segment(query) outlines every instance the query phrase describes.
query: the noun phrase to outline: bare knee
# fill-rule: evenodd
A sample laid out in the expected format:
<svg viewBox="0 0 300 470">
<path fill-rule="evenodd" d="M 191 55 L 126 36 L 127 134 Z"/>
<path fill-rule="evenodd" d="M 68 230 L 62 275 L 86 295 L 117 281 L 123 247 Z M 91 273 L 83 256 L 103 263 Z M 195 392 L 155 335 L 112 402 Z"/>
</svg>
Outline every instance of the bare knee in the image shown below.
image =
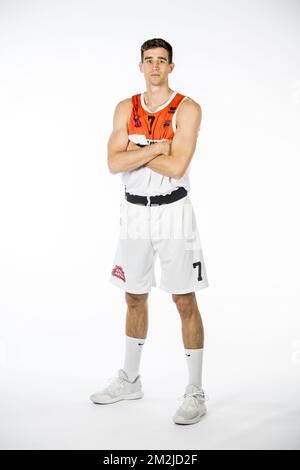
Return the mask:
<svg viewBox="0 0 300 470">
<path fill-rule="evenodd" d="M 193 292 L 186 294 L 172 294 L 172 298 L 176 305 L 178 311 L 182 319 L 186 319 L 191 317 L 191 316 L 195 310 L 194 308 L 195 304 L 195 294 L 196 293 Z"/>
<path fill-rule="evenodd" d="M 146 304 L 148 299 L 148 293 L 140 294 L 136 294 L 125 292 L 125 297 L 127 305 L 130 308 L 140 307 Z"/>
</svg>

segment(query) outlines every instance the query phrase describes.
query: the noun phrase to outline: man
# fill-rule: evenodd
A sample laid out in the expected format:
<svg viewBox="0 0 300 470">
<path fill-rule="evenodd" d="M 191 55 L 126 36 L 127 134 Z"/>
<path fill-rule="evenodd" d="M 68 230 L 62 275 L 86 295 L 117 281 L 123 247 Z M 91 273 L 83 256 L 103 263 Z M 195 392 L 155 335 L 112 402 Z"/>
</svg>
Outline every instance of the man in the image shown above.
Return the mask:
<svg viewBox="0 0 300 470">
<path fill-rule="evenodd" d="M 140 71 L 144 74 L 147 91 L 119 102 L 114 113 L 113 130 L 108 143 L 108 167 L 112 174 L 120 173 L 125 187 L 125 195 L 120 208 L 120 235 L 110 279 L 113 284 L 125 290 L 125 299 L 127 304 L 125 356 L 124 366 L 108 387 L 90 396 L 94 404 L 107 404 L 126 399 L 138 399 L 143 397 L 139 367 L 148 327 L 148 296 L 152 286 L 156 286 L 154 273 L 155 257 L 159 254 L 162 270 L 160 288 L 170 293 L 181 317 L 183 340 L 187 362 L 189 379 L 185 391 L 183 402 L 173 417 L 175 424 L 194 424 L 206 413 L 205 396 L 202 387 L 202 365 L 204 334 L 202 322 L 194 291 L 207 287 L 208 283 L 201 245 L 195 216 L 188 193 L 190 186 L 188 174 L 189 166 L 195 149 L 201 121 L 201 106 L 190 98 L 170 89 L 168 82 L 168 76 L 174 68 L 171 45 L 163 39 L 156 38 L 146 41 L 141 48 Z"/>
</svg>

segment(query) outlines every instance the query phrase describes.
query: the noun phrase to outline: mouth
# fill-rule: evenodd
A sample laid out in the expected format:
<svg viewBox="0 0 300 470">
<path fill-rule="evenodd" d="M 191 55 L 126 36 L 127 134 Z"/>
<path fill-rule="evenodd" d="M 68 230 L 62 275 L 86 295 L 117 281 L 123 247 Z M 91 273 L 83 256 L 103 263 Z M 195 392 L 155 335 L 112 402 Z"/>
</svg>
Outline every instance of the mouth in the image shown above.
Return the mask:
<svg viewBox="0 0 300 470">
<path fill-rule="evenodd" d="M 161 76 L 158 74 L 151 74 L 151 76 Z"/>
</svg>

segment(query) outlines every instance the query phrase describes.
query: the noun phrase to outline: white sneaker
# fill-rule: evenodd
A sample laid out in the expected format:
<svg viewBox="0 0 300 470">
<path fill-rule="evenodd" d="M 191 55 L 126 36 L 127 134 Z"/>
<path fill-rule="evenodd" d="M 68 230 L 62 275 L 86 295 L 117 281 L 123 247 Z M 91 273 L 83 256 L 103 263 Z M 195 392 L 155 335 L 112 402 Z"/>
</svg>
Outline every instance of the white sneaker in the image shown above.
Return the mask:
<svg viewBox="0 0 300 470">
<path fill-rule="evenodd" d="M 126 373 L 123 369 L 119 369 L 118 373 L 118 377 L 114 377 L 112 381 L 109 386 L 102 390 L 91 395 L 90 398 L 93 403 L 98 404 L 107 404 L 114 403 L 121 400 L 125 400 L 138 399 L 143 397 L 142 385 L 140 380 L 141 376 L 139 374 L 132 383 L 130 382 L 128 377 Z"/>
<path fill-rule="evenodd" d="M 193 424 L 199 422 L 201 417 L 206 414 L 207 410 L 204 402 L 209 398 L 205 396 L 203 389 L 199 387 L 192 384 L 189 384 L 186 388 L 184 396 L 183 395 L 184 401 L 178 409 L 173 417 L 174 424 Z"/>
</svg>

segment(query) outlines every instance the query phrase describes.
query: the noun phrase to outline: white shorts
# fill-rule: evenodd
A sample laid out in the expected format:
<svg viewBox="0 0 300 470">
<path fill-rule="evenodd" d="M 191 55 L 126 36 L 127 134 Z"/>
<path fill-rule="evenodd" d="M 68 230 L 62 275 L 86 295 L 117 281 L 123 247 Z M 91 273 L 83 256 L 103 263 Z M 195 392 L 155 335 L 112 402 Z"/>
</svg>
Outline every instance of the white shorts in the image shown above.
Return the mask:
<svg viewBox="0 0 300 470">
<path fill-rule="evenodd" d="M 208 282 L 201 244 L 196 219 L 190 198 L 186 196 L 174 202 L 168 204 L 148 206 L 127 202 L 125 195 L 120 205 L 120 233 L 109 281 L 128 292 L 138 294 L 150 292 L 152 287 L 156 286 L 154 267 L 157 254 L 159 255 L 161 267 L 161 276 L 159 288 L 172 294 L 184 294 L 208 287 Z"/>
</svg>

